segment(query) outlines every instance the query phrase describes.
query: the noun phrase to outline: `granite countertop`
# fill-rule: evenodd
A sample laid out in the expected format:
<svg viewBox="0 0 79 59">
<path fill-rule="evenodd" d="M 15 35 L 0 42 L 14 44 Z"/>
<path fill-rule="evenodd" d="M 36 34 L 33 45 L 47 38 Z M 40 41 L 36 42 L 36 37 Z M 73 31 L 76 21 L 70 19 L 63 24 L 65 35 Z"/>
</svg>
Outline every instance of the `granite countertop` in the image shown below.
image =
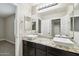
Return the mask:
<svg viewBox="0 0 79 59">
<path fill-rule="evenodd" d="M 74 52 L 74 53 L 78 53 L 79 55 L 79 47 L 74 44 L 73 46 L 74 47 L 61 45 L 55 44 L 56 43 L 52 40 L 54 39 L 51 39 L 43 37 L 38 37 L 34 39 L 31 39 L 33 40 L 26 38 L 28 37 L 23 37 L 22 40 L 23 40 L 36 43 L 48 46 L 60 49 L 67 51 Z"/>
</svg>

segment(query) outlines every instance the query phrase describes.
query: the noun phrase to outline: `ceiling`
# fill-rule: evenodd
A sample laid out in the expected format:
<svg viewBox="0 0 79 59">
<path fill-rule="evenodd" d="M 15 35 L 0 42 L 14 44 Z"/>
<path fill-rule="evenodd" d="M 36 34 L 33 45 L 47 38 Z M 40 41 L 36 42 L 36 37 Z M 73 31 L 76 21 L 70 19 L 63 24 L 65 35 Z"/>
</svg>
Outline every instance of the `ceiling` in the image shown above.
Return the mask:
<svg viewBox="0 0 79 59">
<path fill-rule="evenodd" d="M 0 17 L 4 18 L 5 17 L 9 16 L 13 14 L 15 14 L 16 8 L 17 7 L 13 4 L 9 3 L 0 3 Z"/>
</svg>

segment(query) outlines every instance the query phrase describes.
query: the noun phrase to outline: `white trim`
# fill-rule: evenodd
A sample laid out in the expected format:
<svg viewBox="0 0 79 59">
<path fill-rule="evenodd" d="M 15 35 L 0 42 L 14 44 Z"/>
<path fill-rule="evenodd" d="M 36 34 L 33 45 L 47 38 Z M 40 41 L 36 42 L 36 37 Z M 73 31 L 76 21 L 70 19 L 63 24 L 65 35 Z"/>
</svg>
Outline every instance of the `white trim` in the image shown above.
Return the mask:
<svg viewBox="0 0 79 59">
<path fill-rule="evenodd" d="M 5 39 L 0 39 L 0 41 L 7 40 Z"/>
<path fill-rule="evenodd" d="M 9 42 L 13 44 L 15 44 L 15 42 L 5 39 L 0 39 L 0 41 L 4 41 L 4 40 Z"/>
<path fill-rule="evenodd" d="M 15 44 L 15 42 L 14 41 L 6 40 L 7 41 L 13 44 Z"/>
</svg>

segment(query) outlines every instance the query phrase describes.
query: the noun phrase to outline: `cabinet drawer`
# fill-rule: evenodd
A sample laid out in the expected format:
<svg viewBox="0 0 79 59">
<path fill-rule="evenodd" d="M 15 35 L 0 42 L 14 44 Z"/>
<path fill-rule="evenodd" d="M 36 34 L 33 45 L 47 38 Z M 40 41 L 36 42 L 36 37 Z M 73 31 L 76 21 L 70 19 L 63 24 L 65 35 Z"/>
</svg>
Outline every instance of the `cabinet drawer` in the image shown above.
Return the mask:
<svg viewBox="0 0 79 59">
<path fill-rule="evenodd" d="M 25 46 L 36 47 L 36 44 L 32 42 L 27 41 L 23 41 L 23 45 Z"/>
<path fill-rule="evenodd" d="M 27 46 L 23 46 L 23 56 L 35 56 L 35 48 L 34 48 Z"/>
<path fill-rule="evenodd" d="M 41 50 L 46 51 L 46 46 L 40 44 L 36 44 L 36 48 Z"/>
</svg>

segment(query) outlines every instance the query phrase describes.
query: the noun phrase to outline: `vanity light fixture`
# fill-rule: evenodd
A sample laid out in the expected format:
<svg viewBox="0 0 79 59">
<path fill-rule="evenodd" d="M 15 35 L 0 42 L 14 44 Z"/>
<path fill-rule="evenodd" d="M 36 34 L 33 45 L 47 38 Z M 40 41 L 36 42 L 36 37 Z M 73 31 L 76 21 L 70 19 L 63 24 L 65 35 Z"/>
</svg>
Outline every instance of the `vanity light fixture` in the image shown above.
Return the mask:
<svg viewBox="0 0 79 59">
<path fill-rule="evenodd" d="M 38 10 L 42 10 L 50 7 L 58 5 L 58 3 L 54 3 L 50 4 L 41 4 L 38 8 Z"/>
</svg>

